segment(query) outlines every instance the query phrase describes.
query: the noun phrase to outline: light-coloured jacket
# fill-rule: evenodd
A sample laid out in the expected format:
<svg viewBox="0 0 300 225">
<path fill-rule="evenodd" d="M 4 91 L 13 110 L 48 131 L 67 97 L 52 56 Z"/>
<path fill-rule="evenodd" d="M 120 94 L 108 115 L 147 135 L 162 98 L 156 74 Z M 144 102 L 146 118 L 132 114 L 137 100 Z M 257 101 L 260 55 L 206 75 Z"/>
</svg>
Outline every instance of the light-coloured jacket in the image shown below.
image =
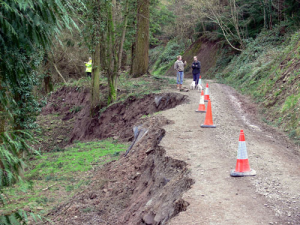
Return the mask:
<svg viewBox="0 0 300 225">
<path fill-rule="evenodd" d="M 181 71 L 180 72 L 184 71 L 184 66 L 187 65 L 180 60 L 177 60 L 174 65 L 174 69 L 177 71 Z"/>
</svg>

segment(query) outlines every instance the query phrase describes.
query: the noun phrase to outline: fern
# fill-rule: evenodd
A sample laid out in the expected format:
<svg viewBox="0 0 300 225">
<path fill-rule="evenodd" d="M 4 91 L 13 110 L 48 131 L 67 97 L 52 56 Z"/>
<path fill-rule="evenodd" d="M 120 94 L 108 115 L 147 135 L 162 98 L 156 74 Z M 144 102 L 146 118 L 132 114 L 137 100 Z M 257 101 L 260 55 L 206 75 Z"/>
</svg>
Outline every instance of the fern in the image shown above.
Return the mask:
<svg viewBox="0 0 300 225">
<path fill-rule="evenodd" d="M 51 45 L 52 39 L 58 37 L 62 28 L 69 28 L 76 23 L 71 19 L 70 14 L 74 10 L 73 6 L 77 4 L 82 4 L 81 0 L 72 1 L 68 0 L 0 0 L 0 193 L 2 193 L 3 188 L 11 185 L 20 180 L 20 174 L 25 165 L 24 155 L 36 152 L 29 146 L 33 139 L 32 135 L 25 129 L 34 127 L 34 118 L 38 111 L 38 106 L 32 94 L 33 87 L 36 83 L 36 75 L 34 71 L 42 61 L 44 53 L 48 50 Z M 0 216 L 0 224 L 26 224 L 27 218 L 26 212 L 21 211 L 17 211 Z M 6 204 L 4 196 L 0 195 L 0 204 Z M 36 220 L 40 216 L 29 215 Z"/>
<path fill-rule="evenodd" d="M 22 210 L 18 210 L 17 212 L 14 212 L 10 214 L 6 215 L 1 215 L 0 218 L 0 224 L 3 225 L 22 225 L 27 224 L 28 218 L 26 212 Z"/>
</svg>

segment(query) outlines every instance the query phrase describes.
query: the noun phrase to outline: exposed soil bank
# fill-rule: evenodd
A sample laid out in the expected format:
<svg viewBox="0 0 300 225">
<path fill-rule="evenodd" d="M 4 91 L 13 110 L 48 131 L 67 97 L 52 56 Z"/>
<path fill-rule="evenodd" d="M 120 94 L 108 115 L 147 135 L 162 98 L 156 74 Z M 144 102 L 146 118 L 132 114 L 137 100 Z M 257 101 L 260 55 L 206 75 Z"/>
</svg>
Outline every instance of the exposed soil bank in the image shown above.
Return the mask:
<svg viewBox="0 0 300 225">
<path fill-rule="evenodd" d="M 141 125 L 147 132 L 133 147 L 126 157 L 122 156 L 120 160 L 106 164 L 102 169 L 96 168 L 95 174 L 88 189 L 75 196 L 67 203 L 61 206 L 51 213 L 51 218 L 58 224 L 146 224 L 164 224 L 180 212 L 185 210 L 189 204 L 181 198 L 183 192 L 189 189 L 193 183 L 193 180 L 189 178 L 189 171 L 185 162 L 173 159 L 165 156 L 165 150 L 158 145 L 165 134 L 165 130 L 160 127 L 171 122 L 160 115 L 142 120 L 143 124 Z"/>
<path fill-rule="evenodd" d="M 165 224 L 180 212 L 186 210 L 189 204 L 182 200 L 182 194 L 192 186 L 193 180 L 189 178 L 189 171 L 185 162 L 167 157 L 165 151 L 159 144 L 166 133 L 162 126 L 173 122 L 159 115 L 141 118 L 144 115 L 148 115 L 177 106 L 187 101 L 187 96 L 175 93 L 151 94 L 139 97 L 132 96 L 122 102 L 111 105 L 101 113 L 95 113 L 94 117 L 90 117 L 89 98 L 89 91 L 68 87 L 64 87 L 50 98 L 48 104 L 43 110 L 43 115 L 59 114 L 63 121 L 74 121 L 74 127 L 69 136 L 69 143 L 78 140 L 104 139 L 110 137 L 125 141 L 132 141 L 134 137 L 133 129 L 134 125 L 145 131 L 144 135 L 135 143 L 127 156 L 121 155 L 120 160 L 109 163 L 100 168 L 95 167 L 91 177 L 91 183 L 88 188 L 75 196 L 67 202 L 58 207 L 49 214 L 50 219 L 56 224 L 127 224 Z"/>
<path fill-rule="evenodd" d="M 192 72 L 191 65 L 193 61 L 193 57 L 196 56 L 201 63 L 201 75 L 205 77 L 206 73 L 208 72 L 210 68 L 213 68 L 216 64 L 216 63 L 218 56 L 218 52 L 219 48 L 217 44 L 217 43 L 205 40 L 202 37 L 195 42 L 185 51 L 183 55 L 183 59 L 187 61 L 187 65 L 185 68 L 185 77 L 192 78 Z M 171 76 L 176 77 L 176 73 L 172 65 L 166 72 L 166 76 Z M 174 59 L 174 64 L 176 60 L 177 59 Z"/>
<path fill-rule="evenodd" d="M 63 121 L 74 119 L 74 126 L 69 135 L 69 143 L 78 140 L 82 140 L 103 139 L 113 137 L 116 139 L 126 141 L 131 141 L 133 137 L 132 128 L 139 118 L 145 115 L 149 115 L 164 110 L 172 108 L 186 101 L 187 97 L 183 95 L 174 93 L 152 94 L 136 97 L 138 96 L 131 96 L 123 102 L 113 104 L 102 113 L 96 112 L 91 116 L 90 106 L 89 102 L 90 94 L 88 89 L 79 89 L 75 87 L 63 87 L 62 89 L 52 95 L 48 102 L 47 106 L 42 110 L 42 114 L 45 115 L 57 113 L 61 115 Z"/>
</svg>

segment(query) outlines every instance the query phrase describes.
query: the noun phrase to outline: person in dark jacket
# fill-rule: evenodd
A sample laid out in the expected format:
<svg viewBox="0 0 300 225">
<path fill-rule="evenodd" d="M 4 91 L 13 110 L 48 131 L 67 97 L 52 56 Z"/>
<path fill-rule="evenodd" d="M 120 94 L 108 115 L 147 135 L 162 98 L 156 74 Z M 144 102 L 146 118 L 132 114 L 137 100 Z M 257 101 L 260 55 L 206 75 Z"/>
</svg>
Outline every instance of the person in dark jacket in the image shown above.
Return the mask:
<svg viewBox="0 0 300 225">
<path fill-rule="evenodd" d="M 193 81 L 195 81 L 196 87 L 198 84 L 201 71 L 201 64 L 199 60 L 198 62 L 197 56 L 194 56 L 194 60 L 192 65 Z"/>
</svg>

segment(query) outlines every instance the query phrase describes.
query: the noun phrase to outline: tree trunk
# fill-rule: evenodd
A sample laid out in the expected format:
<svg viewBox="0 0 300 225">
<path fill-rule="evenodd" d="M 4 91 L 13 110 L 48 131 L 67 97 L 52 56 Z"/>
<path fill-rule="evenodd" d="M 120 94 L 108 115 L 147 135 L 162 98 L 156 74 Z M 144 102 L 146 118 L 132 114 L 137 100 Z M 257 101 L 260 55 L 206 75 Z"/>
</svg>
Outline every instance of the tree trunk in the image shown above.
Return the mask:
<svg viewBox="0 0 300 225">
<path fill-rule="evenodd" d="M 123 52 L 123 48 L 125 40 L 126 31 L 127 27 L 128 16 L 129 12 L 128 8 L 129 4 L 129 0 L 126 0 L 124 20 L 124 24 L 123 29 L 121 41 L 119 50 L 118 65 L 118 69 L 120 70 L 122 65 L 122 61 L 123 57 L 122 56 Z"/>
<path fill-rule="evenodd" d="M 0 134 L 3 134 L 5 131 L 5 117 L 4 108 L 1 102 L 0 107 Z M 2 82 L 0 78 L 0 92 L 4 91 L 3 90 L 2 86 Z M 2 139 L 0 139 L 0 144 L 2 143 Z"/>
<path fill-rule="evenodd" d="M 266 30 L 268 22 L 267 21 L 267 15 L 265 2 L 264 1 L 266 0 L 261 0 L 262 7 L 263 7 L 264 21 L 264 27 Z"/>
<path fill-rule="evenodd" d="M 45 90 L 46 94 L 47 94 L 53 91 L 53 84 L 51 75 L 48 71 L 47 74 L 44 78 Z"/>
<path fill-rule="evenodd" d="M 93 56 L 93 60 L 92 79 L 92 84 L 91 101 L 91 111 L 97 106 L 99 105 L 100 93 L 99 87 L 100 71 L 100 41 L 96 46 L 95 52 L 94 52 Z"/>
<path fill-rule="evenodd" d="M 281 21 L 281 16 L 280 18 L 281 13 L 280 0 L 278 0 L 278 21 Z"/>
<path fill-rule="evenodd" d="M 108 4 L 107 8 L 108 10 L 108 19 L 107 40 L 107 69 L 108 81 L 109 91 L 108 104 L 109 104 L 115 101 L 117 97 L 116 85 L 116 81 L 118 69 L 118 63 L 114 46 L 115 46 L 115 22 L 114 24 L 115 18 L 115 14 L 116 0 L 112 0 L 112 4 Z"/>
<path fill-rule="evenodd" d="M 108 103 L 109 104 L 115 101 L 117 97 L 116 84 L 116 77 L 114 73 L 113 72 L 109 74 L 108 75 L 109 94 Z"/>
<path fill-rule="evenodd" d="M 236 31 L 239 41 L 240 44 L 242 49 L 246 48 L 245 47 L 243 41 L 243 39 L 240 32 L 239 19 L 239 17 L 236 5 L 236 1 L 234 0 L 232 2 L 232 15 L 234 24 Z M 230 4 L 231 6 L 231 1 Z"/>
<path fill-rule="evenodd" d="M 135 54 L 135 42 L 133 42 L 131 46 L 131 59 L 130 70 L 130 74 L 133 74 L 133 65 Z"/>
<path fill-rule="evenodd" d="M 100 65 L 102 70 L 106 68 L 106 49 L 105 42 L 106 32 L 104 31 L 102 32 L 100 32 Z"/>
<path fill-rule="evenodd" d="M 148 49 L 149 51 L 149 22 L 150 12 L 149 8 L 150 4 L 150 0 L 138 0 L 138 4 L 137 21 L 138 21 L 137 28 L 136 40 L 135 51 L 132 68 L 132 76 L 135 77 L 139 77 L 147 73 L 148 72 L 149 62 Z"/>
<path fill-rule="evenodd" d="M 269 0 L 269 29 L 272 30 L 273 23 L 272 18 L 272 0 Z"/>
<path fill-rule="evenodd" d="M 122 54 L 121 69 L 126 67 L 127 65 L 128 58 L 126 50 L 125 52 L 124 50 Z"/>
<path fill-rule="evenodd" d="M 133 70 L 133 64 L 135 53 L 135 40 L 134 40 L 131 45 L 131 58 L 130 69 L 130 73 L 128 74 L 132 74 Z M 132 27 L 135 28 L 136 24 L 135 25 L 136 18 L 135 18 L 132 23 Z"/>
</svg>

